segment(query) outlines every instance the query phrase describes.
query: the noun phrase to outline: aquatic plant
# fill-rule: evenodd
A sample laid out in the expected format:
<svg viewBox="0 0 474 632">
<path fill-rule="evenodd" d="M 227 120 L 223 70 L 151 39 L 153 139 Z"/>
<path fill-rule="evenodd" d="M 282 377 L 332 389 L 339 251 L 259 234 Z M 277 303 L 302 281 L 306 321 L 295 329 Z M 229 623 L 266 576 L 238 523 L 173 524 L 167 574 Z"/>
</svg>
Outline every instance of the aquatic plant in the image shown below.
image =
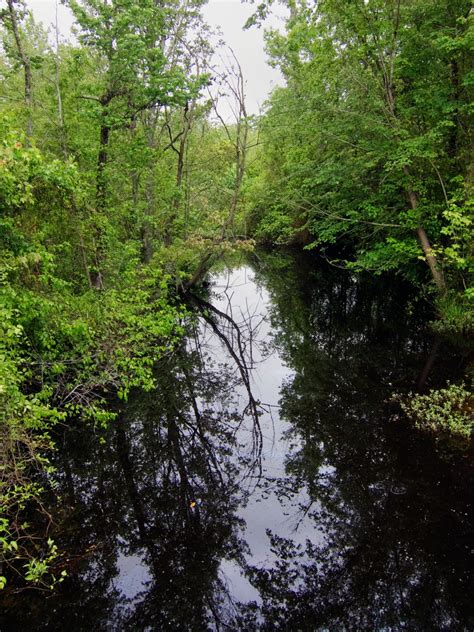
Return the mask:
<svg viewBox="0 0 474 632">
<path fill-rule="evenodd" d="M 464 384 L 448 384 L 445 388 L 433 389 L 427 394 L 423 395 L 410 393 L 407 398 L 398 395 L 393 398 L 398 401 L 403 411 L 409 419 L 413 421 L 416 428 L 430 433 L 451 435 L 453 437 L 467 441 L 471 440 L 474 427 L 473 405 L 474 399 L 472 392 L 468 390 Z"/>
</svg>

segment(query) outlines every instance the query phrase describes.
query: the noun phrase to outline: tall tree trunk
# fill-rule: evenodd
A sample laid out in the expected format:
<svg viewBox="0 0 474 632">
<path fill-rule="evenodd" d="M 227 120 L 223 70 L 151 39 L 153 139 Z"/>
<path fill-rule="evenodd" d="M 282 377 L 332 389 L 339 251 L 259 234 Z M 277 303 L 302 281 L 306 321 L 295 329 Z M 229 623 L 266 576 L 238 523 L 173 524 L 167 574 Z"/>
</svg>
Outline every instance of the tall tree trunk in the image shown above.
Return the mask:
<svg viewBox="0 0 474 632">
<path fill-rule="evenodd" d="M 67 158 L 68 156 L 65 129 L 64 117 L 62 99 L 60 84 L 60 68 L 59 45 L 58 9 L 58 4 L 56 0 L 55 11 L 55 42 L 56 46 L 55 69 L 55 83 L 57 99 L 58 113 L 58 118 L 60 138 L 61 149 L 64 157 Z"/>
<path fill-rule="evenodd" d="M 142 222 L 140 232 L 142 246 L 141 247 L 141 258 L 143 263 L 148 264 L 151 260 L 154 252 L 152 222 L 151 218 L 155 204 L 154 181 L 152 175 L 148 173 L 146 181 L 145 188 L 146 208 Z"/>
<path fill-rule="evenodd" d="M 233 57 L 234 63 L 231 62 L 227 68 L 223 78 L 224 83 L 234 98 L 235 104 L 233 109 L 235 118 L 235 141 L 234 135 L 222 117 L 219 113 L 215 99 L 211 95 L 213 109 L 221 123 L 231 144 L 233 145 L 235 152 L 236 174 L 234 182 L 234 187 L 230 204 L 229 213 L 222 225 L 221 232 L 221 239 L 225 238 L 229 227 L 233 232 L 238 203 L 240 198 L 243 180 L 245 174 L 247 153 L 248 148 L 247 144 L 249 128 L 245 102 L 245 83 L 242 69 L 232 49 L 229 49 Z"/>
<path fill-rule="evenodd" d="M 97 209 L 101 211 L 105 210 L 106 200 L 106 179 L 105 170 L 108 159 L 108 149 L 110 134 L 110 129 L 105 119 L 106 115 L 104 113 L 100 130 L 100 139 L 98 156 L 97 161 L 97 172 L 96 193 Z"/>
<path fill-rule="evenodd" d="M 172 205 L 172 213 L 166 225 L 164 237 L 164 242 L 166 246 L 170 246 L 172 241 L 172 228 L 175 221 L 178 217 L 181 199 L 180 200 L 183 179 L 184 167 L 184 161 L 187 138 L 184 132 L 180 140 L 179 148 L 177 151 L 178 158 L 177 162 L 176 185 L 176 195 L 173 200 Z"/>
<path fill-rule="evenodd" d="M 172 239 L 172 226 L 178 215 L 180 206 L 180 198 L 184 173 L 186 149 L 189 135 L 192 126 L 193 118 L 193 113 L 195 102 L 193 101 L 190 106 L 186 104 L 183 111 L 183 127 L 180 138 L 179 146 L 176 150 L 172 139 L 170 145 L 177 155 L 176 186 L 177 194 L 172 203 L 172 213 L 167 223 L 164 236 L 164 241 L 165 245 L 170 246 Z"/>
<path fill-rule="evenodd" d="M 236 152 L 236 174 L 231 202 L 229 211 L 229 215 L 223 227 L 222 236 L 224 237 L 227 229 L 230 228 L 233 230 L 239 201 L 241 193 L 243 180 L 245 174 L 246 162 L 248 128 L 248 124 L 244 117 L 239 123 L 237 129 Z M 243 115 L 246 116 L 245 110 Z"/>
<path fill-rule="evenodd" d="M 375 61 L 375 69 L 377 73 L 381 75 L 381 79 L 386 103 L 391 121 L 391 127 L 394 123 L 398 126 L 400 120 L 397 111 L 397 96 L 395 91 L 394 74 L 395 63 L 397 52 L 397 43 L 400 25 L 401 0 L 397 0 L 393 17 L 393 31 L 392 46 L 387 58 L 385 57 L 386 53 L 381 47 L 378 52 L 378 57 Z M 436 257 L 433 251 L 424 227 L 420 224 L 416 230 L 421 247 L 427 263 L 430 269 L 433 280 L 439 292 L 443 294 L 446 290 L 444 277 L 437 263 Z M 408 166 L 404 165 L 403 171 L 407 179 L 407 183 L 406 192 L 412 209 L 417 211 L 418 203 L 418 199 L 416 193 L 409 183 L 410 177 Z M 400 143 L 400 138 L 396 136 L 397 139 Z"/>
<path fill-rule="evenodd" d="M 458 63 L 456 59 L 452 59 L 450 63 L 451 77 L 453 110 L 452 114 L 453 124 L 450 131 L 447 146 L 448 155 L 452 158 L 456 158 L 458 151 L 459 118 L 459 103 L 461 91 Z"/>
<path fill-rule="evenodd" d="M 99 215 L 106 212 L 106 200 L 107 184 L 105 171 L 108 159 L 108 150 L 110 135 L 110 127 L 107 121 L 107 111 L 106 107 L 110 100 L 107 94 L 101 101 L 104 108 L 102 114 L 102 118 L 100 130 L 99 150 L 97 160 L 96 200 L 96 210 Z M 103 238 L 102 229 L 97 223 L 95 229 L 95 269 L 91 271 L 90 275 L 93 286 L 97 289 L 103 289 L 103 279 L 102 268 L 104 257 Z"/>
<path fill-rule="evenodd" d="M 416 230 L 418 238 L 424 254 L 427 263 L 429 267 L 434 281 L 437 288 L 440 293 L 446 293 L 446 286 L 443 274 L 439 268 L 437 262 L 436 257 L 433 251 L 424 227 L 419 225 Z M 407 192 L 411 207 L 413 210 L 417 210 L 418 204 L 417 194 L 409 187 Z M 404 167 L 404 172 L 407 177 L 410 175 L 407 167 Z"/>
<path fill-rule="evenodd" d="M 446 286 L 443 274 L 442 273 L 437 264 L 437 260 L 434 254 L 425 230 L 422 226 L 417 226 L 417 233 L 421 246 L 434 281 L 439 292 L 444 293 L 446 292 Z"/>
<path fill-rule="evenodd" d="M 33 130 L 32 111 L 33 104 L 32 95 L 32 77 L 31 66 L 29 58 L 25 51 L 21 38 L 14 4 L 15 0 L 7 0 L 8 11 L 10 19 L 11 28 L 13 33 L 18 53 L 24 72 L 24 99 L 27 110 L 27 127 L 26 131 L 27 141 L 31 138 Z"/>
<path fill-rule="evenodd" d="M 153 256 L 153 247 L 152 232 L 150 222 L 146 218 L 142 224 L 141 231 L 142 252 L 141 255 L 142 262 L 146 264 L 150 263 Z"/>
</svg>

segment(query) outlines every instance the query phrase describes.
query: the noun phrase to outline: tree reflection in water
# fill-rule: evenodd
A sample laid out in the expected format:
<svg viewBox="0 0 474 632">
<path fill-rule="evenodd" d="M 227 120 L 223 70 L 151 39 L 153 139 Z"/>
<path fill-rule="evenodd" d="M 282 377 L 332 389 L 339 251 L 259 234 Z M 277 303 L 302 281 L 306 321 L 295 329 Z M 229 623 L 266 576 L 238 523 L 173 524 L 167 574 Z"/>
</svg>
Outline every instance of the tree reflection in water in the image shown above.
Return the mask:
<svg viewBox="0 0 474 632">
<path fill-rule="evenodd" d="M 247 370 L 245 349 L 232 351 L 234 364 L 216 363 L 206 348 L 207 328 L 197 323 L 198 329 L 174 355 L 157 367 L 157 389 L 152 393 L 136 395 L 113 427 L 114 443 L 104 448 L 108 459 L 100 458 L 107 471 L 100 473 L 95 494 L 91 498 L 89 490 L 83 494 L 84 502 L 76 505 L 77 516 L 84 526 L 84 516 L 93 512 L 92 523 L 94 527 L 103 520 L 97 539 L 107 551 L 98 551 L 98 564 L 106 558 L 109 569 L 101 580 L 103 587 L 109 579 L 108 592 L 116 583 L 113 579 L 128 560 L 147 568 L 143 589 L 127 599 L 115 589 L 110 594 L 109 614 L 105 618 L 119 627 L 134 629 L 170 627 L 174 629 L 197 629 L 212 625 L 224 618 L 232 620 L 232 601 L 219 574 L 221 559 L 241 560 L 245 545 L 239 540 L 240 522 L 236 514 L 236 507 L 245 503 L 247 491 L 246 479 L 259 469 L 258 403 L 253 399 L 243 406 L 236 396 L 235 391 Z M 251 426 L 255 442 L 247 452 L 238 453 L 236 434 L 243 424 Z M 219 320 L 206 316 L 206 322 L 218 331 L 220 339 L 227 341 L 225 327 L 219 329 Z M 83 481 L 90 491 L 89 468 Z M 91 589 L 91 599 L 104 590 Z M 81 451 L 75 465 L 80 467 Z"/>
<path fill-rule="evenodd" d="M 349 277 L 315 270 L 310 284 L 291 267 L 274 275 L 272 265 L 262 273 L 272 298 L 271 317 L 276 344 L 294 372 L 281 389 L 280 415 L 291 424 L 288 433 L 294 448 L 286 457 L 286 477 L 278 481 L 284 503 L 290 488 L 295 496 L 303 488 L 309 499 L 298 507 L 301 515 L 315 522 L 324 537 L 296 546 L 293 538 L 282 538 L 269 528 L 269 540 L 278 563 L 270 566 L 248 564 L 248 574 L 259 591 L 263 602 L 257 624 L 253 607 L 243 619 L 245 629 L 330 630 L 454 630 L 473 629 L 474 619 L 472 471 L 465 462 L 447 462 L 428 444 L 405 429 L 389 423 L 393 411 L 387 401 L 393 391 L 414 388 L 421 370 L 427 380 L 425 357 L 432 366 L 432 342 L 424 329 L 426 321 L 417 312 L 408 317 L 400 287 L 371 282 L 359 283 Z M 453 376 L 461 363 L 445 347 L 442 371 L 430 376 L 433 384 L 445 378 L 443 373 Z M 439 351 L 440 341 L 434 340 L 435 349 Z"/>
<path fill-rule="evenodd" d="M 428 387 L 456 375 L 461 363 L 442 342 L 434 342 L 442 364 L 436 363 L 421 306 L 407 308 L 411 295 L 393 281 L 357 280 L 307 259 L 275 254 L 264 256 L 237 274 L 248 294 L 240 293 L 237 283 L 191 299 L 196 318 L 182 347 L 156 367 L 157 390 L 133 395 L 101 443 L 88 428 L 67 431 L 58 461 L 61 508 L 55 509 L 59 545 L 70 553 L 69 577 L 56 597 L 23 594 L 21 610 L 11 592 L 5 599 L 4 629 L 62 630 L 66 619 L 70 630 L 258 630 L 392 630 L 473 629 L 472 470 L 467 459 L 447 460 L 427 442 L 391 420 L 395 409 L 387 401 L 391 392 L 413 389 L 422 376 Z M 227 286 L 227 275 L 219 275 L 215 284 Z"/>
</svg>

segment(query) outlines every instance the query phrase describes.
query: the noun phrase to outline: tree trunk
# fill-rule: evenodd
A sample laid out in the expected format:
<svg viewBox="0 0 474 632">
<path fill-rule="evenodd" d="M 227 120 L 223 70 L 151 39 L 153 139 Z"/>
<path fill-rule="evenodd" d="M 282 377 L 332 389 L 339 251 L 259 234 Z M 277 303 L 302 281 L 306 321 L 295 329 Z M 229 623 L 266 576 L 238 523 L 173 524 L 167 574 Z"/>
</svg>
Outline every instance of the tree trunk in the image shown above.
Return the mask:
<svg viewBox="0 0 474 632">
<path fill-rule="evenodd" d="M 14 4 L 14 0 L 7 0 L 8 9 L 12 30 L 20 59 L 24 70 L 24 99 L 28 114 L 26 135 L 28 140 L 31 138 L 33 129 L 32 112 L 32 76 L 30 60 L 24 49 L 21 39 Z"/>
<path fill-rule="evenodd" d="M 459 67 L 456 59 L 452 59 L 450 63 L 451 74 L 452 96 L 453 110 L 452 114 L 453 124 L 449 134 L 447 146 L 447 151 L 450 158 L 456 158 L 458 151 L 459 118 L 459 103 L 461 91 L 459 73 Z"/>
<path fill-rule="evenodd" d="M 236 174 L 234 182 L 234 188 L 230 204 L 229 213 L 226 219 L 223 223 L 221 231 L 221 239 L 225 239 L 229 227 L 234 232 L 235 217 L 237 212 L 238 203 L 240 198 L 243 180 L 246 168 L 247 146 L 249 127 L 245 102 L 245 83 L 242 69 L 232 49 L 230 49 L 235 63 L 228 67 L 223 79 L 225 83 L 234 97 L 235 103 L 234 115 L 236 120 L 235 127 L 235 139 L 222 117 L 219 113 L 214 98 L 212 104 L 215 113 L 219 119 L 225 131 L 230 142 L 234 146 L 235 154 Z"/>
<path fill-rule="evenodd" d="M 398 118 L 396 110 L 396 94 L 394 88 L 393 76 L 396 51 L 396 47 L 394 45 L 387 65 L 381 57 L 378 71 L 382 73 L 382 78 L 384 89 L 386 103 L 392 119 L 398 122 Z M 439 268 L 437 262 L 436 257 L 432 249 L 427 235 L 423 226 L 419 225 L 416 230 L 419 241 L 436 286 L 440 293 L 444 293 L 446 289 L 445 281 L 442 272 Z M 408 181 L 406 190 L 412 210 L 416 210 L 418 206 L 418 201 L 417 196 L 409 184 L 410 173 L 408 168 L 405 164 L 403 171 Z M 400 20 L 400 1 L 398 0 L 393 33 L 393 42 L 397 42 Z"/>
<path fill-rule="evenodd" d="M 171 245 L 172 237 L 172 226 L 178 215 L 180 204 L 180 200 L 179 196 L 181 192 L 184 172 L 186 148 L 189 134 L 191 130 L 194 106 L 194 100 L 189 108 L 188 102 L 185 106 L 183 112 L 183 128 L 180 138 L 179 149 L 175 148 L 172 141 L 170 146 L 177 154 L 178 158 L 177 162 L 176 183 L 177 195 L 173 201 L 172 205 L 173 211 L 171 216 L 168 221 L 165 231 L 164 238 L 164 242 L 166 246 Z"/>
<path fill-rule="evenodd" d="M 105 213 L 106 209 L 106 196 L 107 186 L 105 170 L 108 158 L 108 149 L 110 133 L 110 128 L 106 120 L 107 113 L 105 107 L 102 114 L 102 121 L 100 129 L 100 136 L 99 149 L 97 161 L 96 202 L 96 211 L 100 214 Z M 99 289 L 103 289 L 103 285 L 102 266 L 104 258 L 103 239 L 102 229 L 96 222 L 95 229 L 95 269 L 90 271 L 90 277 L 94 288 Z"/>
<path fill-rule="evenodd" d="M 58 5 L 56 0 L 55 13 L 55 41 L 56 45 L 55 68 L 55 84 L 57 97 L 58 115 L 60 138 L 60 142 L 63 155 L 66 159 L 68 156 L 68 152 L 67 147 L 63 108 L 60 84 L 60 68 L 59 45 L 58 9 Z"/>
<path fill-rule="evenodd" d="M 108 158 L 108 148 L 110 133 L 110 128 L 105 121 L 105 114 L 103 114 L 103 121 L 100 130 L 100 140 L 97 164 L 97 175 L 96 192 L 97 206 L 98 210 L 105 210 L 106 194 L 106 184 L 105 169 Z"/>
<path fill-rule="evenodd" d="M 142 225 L 141 230 L 141 240 L 142 244 L 141 253 L 141 258 L 143 263 L 147 264 L 151 261 L 153 254 L 153 250 L 152 233 L 149 221 L 145 220 Z"/>
<path fill-rule="evenodd" d="M 419 225 L 416 230 L 426 261 L 429 267 L 434 281 L 437 288 L 440 293 L 446 293 L 446 286 L 443 274 L 439 268 L 437 262 L 436 257 L 432 249 L 426 232 L 423 226 Z M 417 210 L 418 202 L 416 194 L 411 188 L 408 188 L 408 195 L 411 207 L 413 210 Z M 406 176 L 409 176 L 408 168 L 404 166 L 404 172 Z"/>
<path fill-rule="evenodd" d="M 440 269 L 438 268 L 437 261 L 432 249 L 425 230 L 422 226 L 418 226 L 417 230 L 417 234 L 423 251 L 434 281 L 438 289 L 441 293 L 445 293 L 446 287 L 444 277 Z"/>
</svg>

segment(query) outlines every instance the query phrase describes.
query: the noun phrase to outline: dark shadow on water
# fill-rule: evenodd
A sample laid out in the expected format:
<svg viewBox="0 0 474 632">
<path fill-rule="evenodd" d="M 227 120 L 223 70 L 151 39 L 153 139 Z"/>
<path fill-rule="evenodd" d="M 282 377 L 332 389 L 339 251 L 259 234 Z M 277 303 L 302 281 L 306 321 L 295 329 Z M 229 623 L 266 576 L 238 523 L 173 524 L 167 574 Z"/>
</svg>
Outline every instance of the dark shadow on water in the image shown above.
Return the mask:
<svg viewBox="0 0 474 632">
<path fill-rule="evenodd" d="M 472 492 L 474 479 L 471 457 L 464 455 L 447 456 L 431 441 L 409 430 L 388 398 L 392 393 L 436 386 L 461 376 L 465 357 L 428 333 L 427 323 L 431 316 L 410 288 L 393 279 L 358 279 L 309 257 L 261 252 L 257 259 L 229 275 L 221 273 L 203 295 L 192 299 L 196 317 L 190 322 L 188 338 L 174 355 L 156 366 L 157 388 L 151 393 L 135 393 L 101 441 L 89 427 L 66 431 L 57 457 L 59 504 L 53 509 L 58 528 L 55 540 L 67 552 L 69 576 L 56 595 L 7 592 L 3 597 L 3 630 L 443 630 L 474 630 L 474 553 Z"/>
</svg>

